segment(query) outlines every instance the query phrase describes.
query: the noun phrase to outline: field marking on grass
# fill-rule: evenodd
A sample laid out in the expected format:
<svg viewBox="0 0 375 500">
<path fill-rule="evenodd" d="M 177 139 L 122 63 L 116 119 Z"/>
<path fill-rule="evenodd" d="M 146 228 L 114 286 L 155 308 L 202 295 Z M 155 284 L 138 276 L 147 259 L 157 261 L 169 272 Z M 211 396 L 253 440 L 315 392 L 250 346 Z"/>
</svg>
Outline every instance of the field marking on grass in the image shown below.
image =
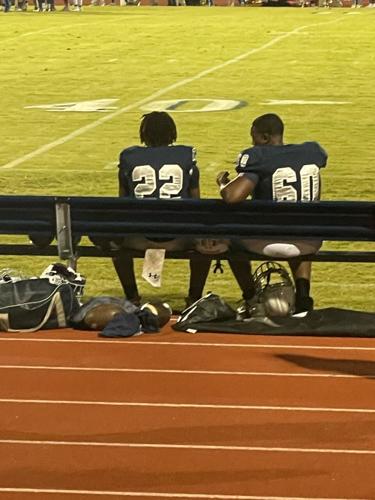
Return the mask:
<svg viewBox="0 0 375 500">
<path fill-rule="evenodd" d="M 339 101 L 317 100 L 300 100 L 286 99 L 282 100 L 276 99 L 269 99 L 259 104 L 261 105 L 273 105 L 271 106 L 280 105 L 318 105 L 341 105 L 352 104 L 352 101 Z"/>
<path fill-rule="evenodd" d="M 56 31 L 57 30 L 64 29 L 68 29 L 73 27 L 82 26 L 91 26 L 95 24 L 102 24 L 100 23 L 78 23 L 80 24 L 58 25 L 48 28 L 36 31 L 32 31 L 24 33 L 21 34 L 14 37 L 6 38 L 1 40 L 1 42 L 6 42 L 10 41 L 17 40 L 20 38 L 43 34 Z"/>
<path fill-rule="evenodd" d="M 94 367 L 49 366 L 31 365 L 0 365 L 0 370 L 5 369 L 37 370 L 46 371 L 65 371 L 88 372 L 128 373 L 149 373 L 195 375 L 231 376 L 247 376 L 270 377 L 296 377 L 319 378 L 359 378 L 357 377 L 375 378 L 375 373 L 353 375 L 345 374 L 323 373 L 315 373 L 267 372 L 233 371 L 192 370 L 186 369 L 187 370 L 166 369 L 132 368 L 116 368 Z"/>
<path fill-rule="evenodd" d="M 146 341 L 139 341 L 128 338 L 127 340 L 122 339 L 116 340 L 111 340 L 99 338 L 93 340 L 73 339 L 57 339 L 35 338 L 28 339 L 24 338 L 8 338 L 0 337 L 0 342 L 36 342 L 49 343 L 96 344 L 100 343 L 113 344 L 122 344 L 128 350 L 132 345 L 153 346 L 193 347 L 236 348 L 269 349 L 323 350 L 334 351 L 354 351 L 375 352 L 375 347 L 345 346 L 331 346 L 323 345 L 319 346 L 315 345 L 271 344 L 222 343 L 206 342 L 154 341 L 144 340 Z M 196 336 L 201 334 L 184 334 L 190 337 L 192 335 Z M 268 335 L 262 335 L 264 338 Z"/>
<path fill-rule="evenodd" d="M 261 405 L 246 405 L 224 404 L 206 404 L 184 403 L 169 403 L 147 402 L 110 401 L 66 400 L 36 399 L 1 398 L 0 403 L 23 404 L 58 405 L 98 406 L 119 407 L 130 407 L 171 408 L 182 409 L 180 408 L 197 409 L 230 410 L 262 411 L 303 412 L 335 413 L 364 414 L 375 414 L 375 408 L 357 408 L 313 407 L 291 406 Z"/>
<path fill-rule="evenodd" d="M 2 42 L 6 42 L 16 40 L 20 38 L 31 37 L 31 36 L 43 34 L 57 31 L 72 28 L 80 27 L 85 26 L 89 27 L 97 25 L 101 25 L 104 23 L 99 22 L 78 23 L 63 25 L 56 25 L 49 28 L 43 29 L 42 30 L 26 32 L 16 36 L 0 40 Z M 118 22 L 112 24 L 123 23 L 123 19 L 119 20 L 115 20 Z M 132 16 L 127 16 L 126 19 L 128 20 L 134 17 Z M 117 59 L 113 59 L 107 62 L 113 61 L 117 61 Z"/>
<path fill-rule="evenodd" d="M 143 443 L 125 442 L 69 441 L 43 440 L 34 440 L 0 439 L 0 444 L 40 446 L 61 446 L 84 447 L 133 448 L 170 449 L 191 450 L 216 451 L 226 451 L 280 453 L 330 454 L 368 455 L 375 455 L 375 450 L 369 449 L 314 448 L 292 447 L 276 447 L 254 446 L 228 445 L 181 444 L 177 443 Z"/>
<path fill-rule="evenodd" d="M 346 17 L 341 17 L 332 21 L 300 26 L 267 42 L 259 47 L 253 48 L 233 58 L 199 72 L 195 75 L 176 82 L 153 93 L 148 96 L 133 103 L 123 107 L 112 113 L 106 115 L 62 137 L 44 145 L 31 152 L 4 165 L 0 166 L 0 169 L 9 169 L 34 158 L 81 135 L 101 125 L 106 122 L 123 114 L 128 111 L 141 106 L 173 90 L 200 79 L 219 70 L 243 60 L 254 54 L 261 52 L 271 47 L 279 42 L 292 36 L 308 28 L 318 26 L 324 26 L 342 21 Z"/>
<path fill-rule="evenodd" d="M 134 497 L 167 498 L 192 499 L 243 500 L 369 500 L 367 499 L 354 498 L 302 497 L 292 497 L 270 496 L 225 494 L 195 493 L 186 493 L 138 491 L 122 491 L 78 490 L 56 489 L 16 488 L 5 488 L 1 487 L 0 492 L 19 493 L 33 493 L 77 495 L 100 496 Z"/>
</svg>

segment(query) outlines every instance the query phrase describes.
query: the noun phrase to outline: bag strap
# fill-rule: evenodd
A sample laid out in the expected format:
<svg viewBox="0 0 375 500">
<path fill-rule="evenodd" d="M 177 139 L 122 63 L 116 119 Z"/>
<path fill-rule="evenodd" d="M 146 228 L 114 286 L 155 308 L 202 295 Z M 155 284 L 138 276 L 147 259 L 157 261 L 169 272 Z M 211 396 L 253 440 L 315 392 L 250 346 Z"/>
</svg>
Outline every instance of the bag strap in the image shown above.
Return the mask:
<svg viewBox="0 0 375 500">
<path fill-rule="evenodd" d="M 41 329 L 45 325 L 49 318 L 54 308 L 56 309 L 57 322 L 59 327 L 66 327 L 67 325 L 64 309 L 63 303 L 61 297 L 60 292 L 56 292 L 51 301 L 49 305 L 45 315 L 41 322 L 36 326 L 32 328 L 26 329 L 12 329 L 8 327 L 6 331 L 12 333 L 32 333 Z"/>
</svg>

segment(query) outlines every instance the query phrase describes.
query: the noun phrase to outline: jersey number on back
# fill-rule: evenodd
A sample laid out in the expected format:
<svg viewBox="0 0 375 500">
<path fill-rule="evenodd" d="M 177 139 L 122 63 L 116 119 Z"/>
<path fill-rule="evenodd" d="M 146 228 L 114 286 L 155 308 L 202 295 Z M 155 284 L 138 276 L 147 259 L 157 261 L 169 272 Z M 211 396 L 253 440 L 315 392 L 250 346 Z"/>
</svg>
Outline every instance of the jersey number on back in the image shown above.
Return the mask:
<svg viewBox="0 0 375 500">
<path fill-rule="evenodd" d="M 177 198 L 183 187 L 183 170 L 178 164 L 165 164 L 157 172 L 151 165 L 144 165 L 135 167 L 132 173 L 132 182 L 139 182 L 135 188 L 134 191 L 136 198 L 142 198 L 146 196 L 151 196 L 161 198 Z M 166 180 L 159 189 L 159 193 L 155 193 L 158 186 L 157 180 L 162 181 Z"/>
<path fill-rule="evenodd" d="M 320 181 L 318 166 L 311 164 L 303 166 L 299 172 L 296 171 L 289 167 L 278 168 L 273 174 L 272 179 L 273 199 L 277 201 L 288 201 L 292 202 L 299 201 L 313 201 L 319 199 Z M 295 183 L 299 180 L 301 192 L 299 197 L 297 189 L 290 184 Z"/>
</svg>

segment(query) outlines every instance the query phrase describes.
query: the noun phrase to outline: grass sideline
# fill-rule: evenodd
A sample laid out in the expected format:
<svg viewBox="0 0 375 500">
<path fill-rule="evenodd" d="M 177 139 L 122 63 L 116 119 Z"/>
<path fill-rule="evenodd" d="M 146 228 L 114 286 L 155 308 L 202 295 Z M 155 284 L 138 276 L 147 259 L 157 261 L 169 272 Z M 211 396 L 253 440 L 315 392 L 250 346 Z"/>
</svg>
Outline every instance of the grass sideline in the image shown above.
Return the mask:
<svg viewBox="0 0 375 500">
<path fill-rule="evenodd" d="M 329 164 L 323 175 L 323 195 L 325 199 L 374 200 L 375 130 L 375 105 L 372 82 L 375 77 L 375 39 L 372 35 L 375 10 L 321 9 L 213 8 L 123 7 L 87 8 L 81 13 L 10 13 L 0 16 L 1 93 L 0 97 L 2 138 L 0 152 L 0 177 L 4 194 L 117 195 L 116 161 L 122 148 L 138 142 L 139 119 L 143 111 L 138 103 L 163 99 L 232 99 L 246 102 L 246 106 L 223 112 L 187 112 L 194 103 L 174 115 L 179 131 L 179 142 L 197 147 L 203 197 L 216 197 L 215 175 L 221 169 L 231 169 L 239 151 L 249 145 L 249 124 L 254 117 L 265 112 L 278 112 L 286 122 L 286 142 L 319 141 L 329 152 Z M 374 267 L 366 264 L 316 263 L 313 272 L 313 292 L 317 307 L 332 306 L 374 310 Z M 187 287 L 188 263 L 166 262 L 162 289 L 153 289 L 140 279 L 140 290 L 145 298 L 161 297 L 177 308 L 182 306 Z M 118 295 L 122 292 L 108 260 L 82 259 L 78 269 L 88 277 L 87 295 Z M 51 112 L 26 106 L 94 100 L 119 99 L 110 105 L 118 108 L 105 113 Z M 226 265 L 224 275 L 210 275 L 207 287 L 234 303 L 241 295 Z M 51 262 L 45 258 L 2 258 L 2 267 L 13 267 L 29 274 L 38 274 Z M 269 104 L 271 100 L 328 101 L 347 104 Z M 351 249 L 368 248 L 372 245 L 354 243 Z"/>
</svg>

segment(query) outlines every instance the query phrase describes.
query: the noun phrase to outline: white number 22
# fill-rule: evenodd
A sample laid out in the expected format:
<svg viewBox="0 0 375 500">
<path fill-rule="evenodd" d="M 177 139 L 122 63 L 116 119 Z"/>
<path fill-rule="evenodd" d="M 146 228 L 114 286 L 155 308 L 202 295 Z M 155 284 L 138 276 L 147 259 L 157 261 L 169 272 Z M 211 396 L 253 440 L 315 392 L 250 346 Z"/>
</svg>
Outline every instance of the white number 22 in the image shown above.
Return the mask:
<svg viewBox="0 0 375 500">
<path fill-rule="evenodd" d="M 163 183 L 159 190 L 159 198 L 177 198 L 183 186 L 183 170 L 178 164 L 164 164 L 158 172 L 158 178 L 162 181 L 164 180 L 169 182 Z M 146 196 L 152 196 L 155 192 L 157 188 L 157 180 L 156 175 L 157 173 L 151 165 L 144 165 L 135 167 L 132 173 L 132 178 L 133 182 L 139 182 L 134 191 L 136 198 L 142 198 Z"/>
</svg>

